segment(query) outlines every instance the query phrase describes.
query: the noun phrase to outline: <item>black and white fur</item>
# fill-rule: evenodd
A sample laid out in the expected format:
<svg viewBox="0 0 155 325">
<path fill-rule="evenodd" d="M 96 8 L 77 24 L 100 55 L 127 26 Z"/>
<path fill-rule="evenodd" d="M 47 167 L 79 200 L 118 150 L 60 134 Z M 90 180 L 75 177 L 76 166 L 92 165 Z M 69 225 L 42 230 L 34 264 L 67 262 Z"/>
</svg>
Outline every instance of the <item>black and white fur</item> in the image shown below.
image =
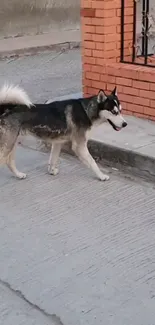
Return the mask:
<svg viewBox="0 0 155 325">
<path fill-rule="evenodd" d="M 87 147 L 87 143 L 89 136 L 89 132 L 93 125 L 98 125 L 108 121 L 114 130 L 118 131 L 127 126 L 127 124 L 121 114 L 121 106 L 117 94 L 116 87 L 110 95 L 106 95 L 104 91 L 100 90 L 98 95 L 89 98 L 71 99 L 52 102 L 48 104 L 33 104 L 24 90 L 23 90 L 18 87 L 8 86 L 4 86 L 0 91 L 0 164 L 7 164 L 10 169 L 15 175 L 17 177 L 21 179 L 26 177 L 27 175 L 17 170 L 14 158 L 15 149 L 18 137 L 21 132 L 27 132 L 33 135 L 51 143 L 52 147 L 48 167 L 48 172 L 53 175 L 58 175 L 58 161 L 62 146 L 66 142 L 71 142 L 73 151 L 85 165 L 92 169 L 95 174 L 100 180 L 104 181 L 109 179 L 109 176 L 103 174 L 90 154 Z"/>
</svg>

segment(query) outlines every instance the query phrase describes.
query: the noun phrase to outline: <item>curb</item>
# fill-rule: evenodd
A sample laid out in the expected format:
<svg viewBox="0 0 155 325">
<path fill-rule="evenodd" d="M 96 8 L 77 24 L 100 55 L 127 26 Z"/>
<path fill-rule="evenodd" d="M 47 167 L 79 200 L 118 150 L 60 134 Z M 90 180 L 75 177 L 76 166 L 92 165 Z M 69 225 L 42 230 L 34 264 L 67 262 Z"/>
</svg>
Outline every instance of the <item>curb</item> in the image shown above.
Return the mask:
<svg viewBox="0 0 155 325">
<path fill-rule="evenodd" d="M 123 171 L 130 174 L 140 177 L 148 181 L 155 182 L 155 158 L 141 154 L 137 152 L 110 145 L 105 143 L 93 140 L 88 140 L 88 148 L 94 159 L 104 167 L 106 166 L 110 167 L 115 170 Z M 49 153 L 51 149 L 50 145 L 43 141 L 36 140 L 32 143 L 31 141 L 26 144 L 20 142 L 23 146 L 31 149 L 40 151 L 45 153 Z M 65 144 L 62 151 L 70 155 L 75 156 L 71 149 L 71 144 Z"/>
<path fill-rule="evenodd" d="M 0 51 L 0 59 L 13 58 L 24 56 L 28 56 L 37 54 L 54 50 L 60 51 L 64 51 L 71 50 L 76 48 L 80 48 L 81 44 L 80 40 L 79 42 L 70 41 L 72 42 L 67 42 L 55 44 L 39 46 L 30 47 L 26 48 L 16 49 L 8 51 Z"/>
<path fill-rule="evenodd" d="M 149 181 L 155 182 L 155 158 L 154 158 L 150 156 L 144 155 L 135 151 L 130 150 L 121 148 L 116 146 L 114 146 L 101 142 L 93 140 L 89 140 L 88 147 L 90 152 L 95 159 L 102 165 L 106 164 L 111 167 L 126 172 L 132 173 L 133 175 L 141 177 Z"/>
</svg>

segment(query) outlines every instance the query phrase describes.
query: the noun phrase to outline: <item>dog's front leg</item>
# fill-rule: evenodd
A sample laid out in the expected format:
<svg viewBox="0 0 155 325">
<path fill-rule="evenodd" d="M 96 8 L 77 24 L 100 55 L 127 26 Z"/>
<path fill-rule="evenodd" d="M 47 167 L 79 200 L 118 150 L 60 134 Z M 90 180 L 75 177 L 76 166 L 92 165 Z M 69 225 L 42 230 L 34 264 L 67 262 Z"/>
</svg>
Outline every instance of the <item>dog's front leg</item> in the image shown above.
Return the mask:
<svg viewBox="0 0 155 325">
<path fill-rule="evenodd" d="M 92 156 L 90 154 L 87 147 L 87 143 L 81 143 L 73 142 L 72 144 L 72 148 L 75 153 L 82 162 L 90 168 L 91 168 L 96 175 L 101 181 L 105 181 L 109 179 L 109 176 L 102 173 L 99 168 Z"/>
<path fill-rule="evenodd" d="M 54 176 L 58 174 L 59 171 L 58 166 L 58 162 L 61 150 L 62 145 L 59 143 L 53 143 L 52 146 L 49 160 L 48 165 L 48 170 L 49 174 L 54 175 Z"/>
</svg>

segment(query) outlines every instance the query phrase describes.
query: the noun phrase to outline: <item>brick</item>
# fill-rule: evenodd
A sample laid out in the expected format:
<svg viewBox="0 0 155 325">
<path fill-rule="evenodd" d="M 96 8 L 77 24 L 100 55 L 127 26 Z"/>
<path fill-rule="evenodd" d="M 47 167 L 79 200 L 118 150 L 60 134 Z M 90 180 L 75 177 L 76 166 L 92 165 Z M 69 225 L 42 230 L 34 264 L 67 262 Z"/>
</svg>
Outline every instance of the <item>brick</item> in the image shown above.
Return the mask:
<svg viewBox="0 0 155 325">
<path fill-rule="evenodd" d="M 145 106 L 149 106 L 150 104 L 150 100 L 148 99 L 139 97 L 133 96 L 133 103 L 137 104 L 138 105 Z"/>
<path fill-rule="evenodd" d="M 84 33 L 82 34 L 82 38 L 85 42 L 85 40 L 92 41 L 93 39 L 92 38 L 92 34 L 88 33 Z"/>
<path fill-rule="evenodd" d="M 129 24 L 124 25 L 124 32 L 132 32 L 133 30 L 133 24 L 129 23 Z"/>
<path fill-rule="evenodd" d="M 106 89 L 110 92 L 109 93 L 115 88 L 115 82 L 114 84 L 110 83 L 112 84 L 107 84 L 107 85 Z"/>
<path fill-rule="evenodd" d="M 95 9 L 91 8 L 81 8 L 80 15 L 81 13 L 81 17 L 95 17 Z"/>
<path fill-rule="evenodd" d="M 112 66 L 106 66 L 105 69 L 106 73 L 110 75 L 116 76 L 119 75 L 119 69 L 116 68 Z"/>
<path fill-rule="evenodd" d="M 120 51 L 116 49 L 112 50 L 109 50 L 108 52 L 108 50 L 104 52 L 104 59 L 106 59 L 115 58 L 120 56 Z"/>
<path fill-rule="evenodd" d="M 86 56 L 90 56 L 91 58 L 92 54 L 92 50 L 90 49 L 85 48 L 81 51 L 84 52 L 85 57 Z"/>
<path fill-rule="evenodd" d="M 133 87 L 136 88 L 140 89 L 149 90 L 149 84 L 150 83 L 141 81 L 133 80 Z"/>
<path fill-rule="evenodd" d="M 123 89 L 123 93 L 132 95 L 137 96 L 139 95 L 139 90 L 137 89 L 131 88 L 133 87 L 128 87 L 124 86 Z"/>
<path fill-rule="evenodd" d="M 117 85 L 117 91 L 120 97 L 121 92 L 122 94 L 123 89 L 124 88 L 120 85 Z"/>
<path fill-rule="evenodd" d="M 133 6 L 126 8 L 125 11 L 125 16 L 133 16 Z"/>
<path fill-rule="evenodd" d="M 95 42 L 102 42 L 100 43 L 104 42 L 104 35 L 100 34 L 93 34 L 92 36 L 92 40 Z"/>
<path fill-rule="evenodd" d="M 131 64 L 122 66 L 122 68 L 120 68 L 119 72 L 121 77 L 124 77 L 130 79 L 138 79 L 138 71 L 133 69 L 133 65 L 129 65 Z"/>
<path fill-rule="evenodd" d="M 123 113 L 124 115 L 126 108 L 127 110 L 127 103 L 122 101 L 121 100 L 122 111 L 123 109 Z"/>
<path fill-rule="evenodd" d="M 128 16 L 130 15 L 125 15 L 124 18 L 124 24 L 133 24 L 133 15 Z"/>
<path fill-rule="evenodd" d="M 134 104 L 128 104 L 128 109 L 132 111 L 133 112 L 139 113 L 143 114 L 144 113 L 144 109 L 143 106 Z"/>
<path fill-rule="evenodd" d="M 83 80 L 83 84 L 88 87 L 91 87 L 92 85 L 92 80 L 84 78 Z"/>
<path fill-rule="evenodd" d="M 133 33 L 131 32 L 125 32 L 124 35 L 124 39 L 127 41 L 129 41 L 133 39 Z"/>
<path fill-rule="evenodd" d="M 151 100 L 150 102 L 150 106 L 153 108 L 155 108 L 155 101 Z M 148 104 L 148 106 L 149 106 L 149 105 Z"/>
<path fill-rule="evenodd" d="M 99 1 L 101 0 L 97 1 L 92 1 L 92 8 L 97 9 L 105 9 L 105 5 L 104 1 Z"/>
<path fill-rule="evenodd" d="M 105 24 L 105 20 L 102 18 L 92 18 L 92 25 L 97 26 L 104 26 Z"/>
<path fill-rule="evenodd" d="M 108 1 L 106 2 L 102 0 L 104 3 L 104 9 L 108 10 L 109 9 L 116 9 L 121 8 L 121 1 L 119 0 L 112 1 Z"/>
<path fill-rule="evenodd" d="M 150 89 L 151 91 L 155 91 L 155 84 L 151 83 L 149 83 L 150 85 Z"/>
<path fill-rule="evenodd" d="M 84 26 L 87 25 L 92 25 L 92 18 L 86 17 L 82 18 L 81 19 Z"/>
<path fill-rule="evenodd" d="M 95 65 L 91 66 L 92 73 L 93 72 L 95 72 L 100 74 L 105 73 L 105 67 L 103 66 L 98 65 Z"/>
<path fill-rule="evenodd" d="M 132 82 L 131 79 L 123 78 L 119 77 L 117 78 L 116 79 L 116 84 L 118 84 L 128 86 L 132 86 Z"/>
<path fill-rule="evenodd" d="M 139 78 L 140 80 L 150 82 L 155 83 L 155 69 L 154 69 L 150 67 L 144 67 L 143 69 L 145 70 L 140 70 L 139 73 Z"/>
<path fill-rule="evenodd" d="M 99 50 L 106 50 L 104 51 L 115 50 L 116 48 L 116 43 L 114 42 L 110 43 L 106 43 L 102 42 L 104 43 L 96 43 L 96 49 Z"/>
<path fill-rule="evenodd" d="M 113 76 L 107 75 L 102 74 L 101 77 L 101 81 L 104 81 L 106 83 L 110 83 L 115 84 L 116 80 L 117 79 Z"/>
<path fill-rule="evenodd" d="M 104 56 L 104 51 L 102 50 L 93 50 L 93 57 L 99 58 L 103 58 Z"/>
<path fill-rule="evenodd" d="M 133 103 L 133 96 L 132 96 L 128 94 L 121 94 L 123 93 L 119 94 L 119 99 L 124 102 L 129 103 Z"/>
<path fill-rule="evenodd" d="M 92 0 L 81 0 L 81 8 L 91 8 L 92 6 Z"/>
<path fill-rule="evenodd" d="M 120 25 L 120 18 L 116 16 L 116 17 L 109 18 L 105 18 L 104 21 L 104 26 L 112 26 L 113 29 L 113 26 L 118 25 Z"/>
<path fill-rule="evenodd" d="M 89 71 L 93 70 L 92 69 L 92 65 L 85 63 L 83 65 L 83 70 L 84 72 Z"/>
<path fill-rule="evenodd" d="M 117 17 L 121 17 L 121 9 L 117 9 L 116 11 L 116 15 Z"/>
<path fill-rule="evenodd" d="M 92 83 L 92 87 L 99 90 L 100 89 L 105 89 L 106 88 L 106 84 L 104 82 L 100 81 L 94 81 L 93 79 Z"/>
<path fill-rule="evenodd" d="M 116 15 L 116 9 L 108 9 L 106 10 L 102 9 L 104 10 L 100 9 L 102 10 L 96 9 L 96 17 L 104 17 L 102 18 L 108 17 L 106 18 L 110 17 L 109 18 L 117 16 Z"/>
<path fill-rule="evenodd" d="M 93 64 L 91 65 L 95 64 L 95 58 L 94 57 L 84 56 L 83 55 L 82 61 L 83 59 L 83 63 L 84 63 Z"/>
<path fill-rule="evenodd" d="M 89 41 L 84 41 L 84 45 L 85 49 L 95 49 L 95 42 Z"/>
<path fill-rule="evenodd" d="M 99 81 L 100 79 L 100 74 L 92 72 L 86 72 L 86 77 L 87 79 Z"/>
<path fill-rule="evenodd" d="M 147 115 L 155 117 L 155 109 L 153 108 L 148 107 L 144 107 L 144 114 L 148 114 Z"/>
<path fill-rule="evenodd" d="M 102 36 L 104 41 L 104 42 L 108 43 L 109 42 L 114 42 L 122 40 L 121 39 L 121 35 L 115 33 L 115 34 L 104 35 Z"/>
<path fill-rule="evenodd" d="M 139 94 L 142 98 L 155 99 L 155 92 L 152 91 L 140 90 L 140 94 Z"/>
<path fill-rule="evenodd" d="M 88 26 L 90 25 L 86 26 L 88 25 L 84 26 L 84 32 L 87 33 L 92 33 L 93 34 L 94 32 L 94 35 L 96 31 L 96 27 L 94 26 Z"/>
<path fill-rule="evenodd" d="M 96 30 L 95 30 L 97 34 L 107 34 L 105 35 L 109 34 L 113 34 L 117 32 L 116 26 L 96 26 Z"/>
<path fill-rule="evenodd" d="M 88 87 L 88 91 L 89 95 L 96 95 L 98 92 L 98 88 Z"/>
<path fill-rule="evenodd" d="M 103 67 L 105 65 L 106 61 L 106 59 L 100 58 L 95 58 L 95 64 L 101 67 Z"/>
</svg>

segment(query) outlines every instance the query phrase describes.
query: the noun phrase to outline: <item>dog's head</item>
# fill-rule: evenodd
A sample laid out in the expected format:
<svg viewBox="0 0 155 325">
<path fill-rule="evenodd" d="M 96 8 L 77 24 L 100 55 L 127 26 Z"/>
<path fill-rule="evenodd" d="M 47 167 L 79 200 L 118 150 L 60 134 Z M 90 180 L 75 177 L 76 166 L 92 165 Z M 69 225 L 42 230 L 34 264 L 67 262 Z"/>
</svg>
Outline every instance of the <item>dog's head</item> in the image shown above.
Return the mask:
<svg viewBox="0 0 155 325">
<path fill-rule="evenodd" d="M 116 132 L 127 126 L 127 123 L 121 114 L 121 112 L 122 108 L 118 98 L 116 86 L 113 91 L 112 91 L 110 95 L 106 95 L 104 91 L 102 90 L 100 90 L 97 96 L 98 108 L 99 116 L 99 120 L 100 118 L 101 122 L 105 122 L 106 119 Z"/>
</svg>

